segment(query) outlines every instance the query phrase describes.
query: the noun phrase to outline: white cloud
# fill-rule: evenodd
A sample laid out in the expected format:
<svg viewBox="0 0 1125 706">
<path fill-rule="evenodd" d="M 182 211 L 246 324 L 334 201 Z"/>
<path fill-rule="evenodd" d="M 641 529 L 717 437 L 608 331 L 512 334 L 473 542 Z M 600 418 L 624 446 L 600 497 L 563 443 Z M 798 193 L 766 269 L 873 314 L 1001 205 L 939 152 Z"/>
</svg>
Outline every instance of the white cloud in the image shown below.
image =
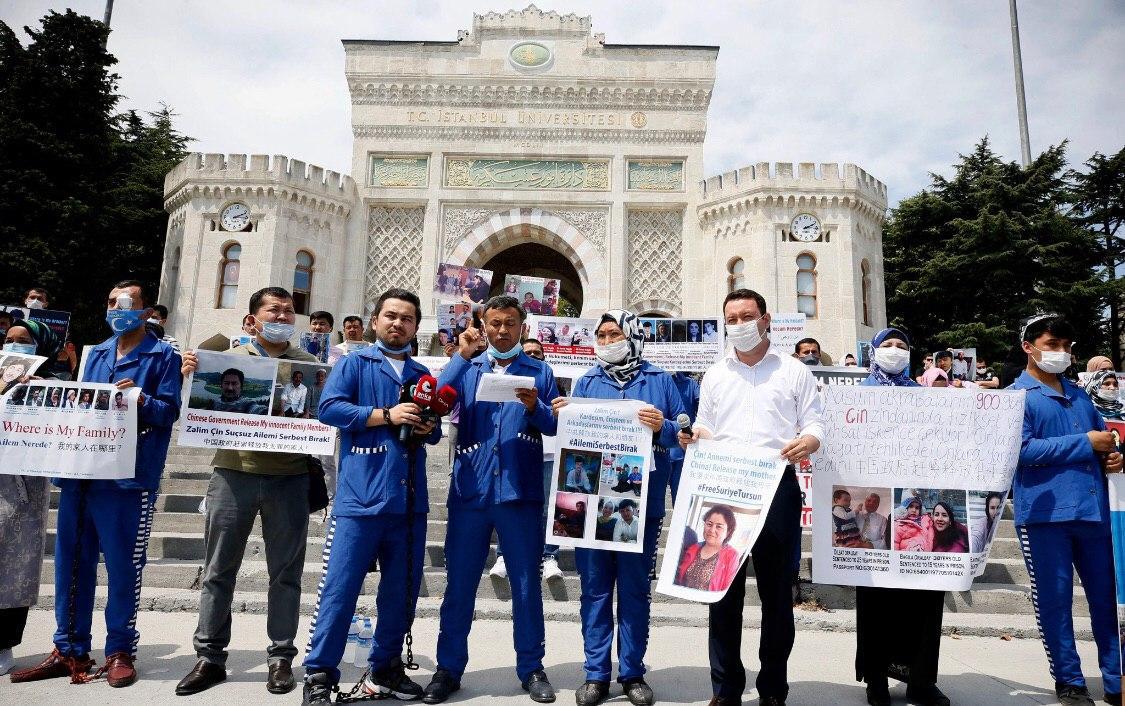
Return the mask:
<svg viewBox="0 0 1125 706">
<path fill-rule="evenodd" d="M 717 85 L 709 116 L 706 172 L 717 173 L 760 161 L 855 162 L 888 184 L 894 201 L 929 184 L 928 171 L 943 170 L 987 132 L 997 150 L 1011 160 L 1019 157 L 1007 3 L 975 1 L 849 2 L 826 0 L 691 3 L 674 0 L 552 3 L 542 0 L 539 7 L 593 16 L 594 28 L 614 43 L 720 44 Z M 178 127 L 199 140 L 192 147 L 201 151 L 285 154 L 338 171 L 351 172 L 349 104 L 343 73 L 342 38 L 454 40 L 457 30 L 471 28 L 472 13 L 510 9 L 503 4 L 424 0 L 412 2 L 265 0 L 226 2 L 117 0 L 109 48 L 118 56 L 125 106 L 149 109 L 167 101 L 180 115 Z M 1120 83 L 1125 67 L 1119 39 L 1125 27 L 1125 6 L 1118 2 L 1045 3 L 1023 1 L 1019 10 L 1033 152 L 1069 137 L 1072 162 L 1079 163 L 1096 150 L 1111 153 L 1125 145 L 1125 100 Z M 35 24 L 53 3 L 16 0 L 0 8 L 0 18 L 12 25 Z M 69 6 L 98 18 L 103 14 L 103 1 L 74 0 Z"/>
</svg>

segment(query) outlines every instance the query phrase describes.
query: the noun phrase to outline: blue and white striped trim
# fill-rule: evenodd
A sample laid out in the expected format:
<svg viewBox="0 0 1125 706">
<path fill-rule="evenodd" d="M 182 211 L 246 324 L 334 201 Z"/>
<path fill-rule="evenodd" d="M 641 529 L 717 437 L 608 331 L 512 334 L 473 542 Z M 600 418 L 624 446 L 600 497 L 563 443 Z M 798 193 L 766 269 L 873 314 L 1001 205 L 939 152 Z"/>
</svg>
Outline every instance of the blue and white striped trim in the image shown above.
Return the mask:
<svg viewBox="0 0 1125 706">
<path fill-rule="evenodd" d="M 463 455 L 474 451 L 482 447 L 482 442 L 479 442 L 472 445 L 465 447 L 459 447 L 457 450 L 457 455 Z"/>
<path fill-rule="evenodd" d="M 1019 526 L 1017 529 L 1021 551 L 1023 555 L 1028 573 L 1031 590 L 1031 599 L 1033 606 L 1040 638 L 1045 651 L 1051 676 L 1055 680 L 1055 667 L 1049 644 L 1044 635 L 1038 596 L 1036 572 L 1034 566 L 1033 558 L 1026 526 Z"/>
<path fill-rule="evenodd" d="M 127 625 L 133 636 L 130 653 L 132 657 L 136 657 L 140 634 L 135 630 L 139 609 L 144 567 L 147 561 L 147 547 L 150 537 L 155 504 L 155 495 L 146 490 L 141 492 L 140 501 L 140 513 L 131 564 L 133 568 L 135 578 L 134 585 L 134 600 L 132 613 Z"/>
<path fill-rule="evenodd" d="M 668 448 L 654 443 L 653 448 L 654 453 L 663 454 L 668 454 L 669 450 Z"/>
<path fill-rule="evenodd" d="M 538 444 L 542 444 L 541 438 L 521 433 L 517 433 L 517 438 L 529 442 Z"/>
<path fill-rule="evenodd" d="M 317 589 L 317 598 L 310 624 L 309 631 L 309 638 L 306 645 L 305 654 L 307 656 L 311 650 L 313 638 L 318 620 L 323 591 L 325 587 L 329 561 L 336 527 L 336 516 L 332 515 L 325 540 L 324 548 L 322 552 L 322 572 Z"/>
<path fill-rule="evenodd" d="M 351 453 L 358 455 L 367 455 L 383 453 L 387 452 L 387 445 L 384 445 L 376 447 L 357 447 L 355 446 L 351 447 Z"/>
</svg>

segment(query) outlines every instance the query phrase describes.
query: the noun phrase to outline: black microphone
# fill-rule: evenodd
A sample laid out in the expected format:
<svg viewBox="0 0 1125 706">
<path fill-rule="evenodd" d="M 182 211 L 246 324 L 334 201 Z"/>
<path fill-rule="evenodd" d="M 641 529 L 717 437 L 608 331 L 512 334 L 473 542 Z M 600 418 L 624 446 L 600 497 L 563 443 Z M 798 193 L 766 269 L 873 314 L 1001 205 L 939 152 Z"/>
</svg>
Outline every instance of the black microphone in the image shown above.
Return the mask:
<svg viewBox="0 0 1125 706">
<path fill-rule="evenodd" d="M 677 416 L 676 421 L 680 432 L 691 435 L 691 421 L 689 416 L 685 413 L 681 413 Z"/>
<path fill-rule="evenodd" d="M 403 403 L 413 402 L 413 398 L 416 385 L 414 384 L 407 386 L 403 386 L 400 398 L 400 404 Z M 410 424 L 401 424 L 399 432 L 399 441 L 405 443 L 409 438 L 412 432 L 413 428 Z"/>
</svg>

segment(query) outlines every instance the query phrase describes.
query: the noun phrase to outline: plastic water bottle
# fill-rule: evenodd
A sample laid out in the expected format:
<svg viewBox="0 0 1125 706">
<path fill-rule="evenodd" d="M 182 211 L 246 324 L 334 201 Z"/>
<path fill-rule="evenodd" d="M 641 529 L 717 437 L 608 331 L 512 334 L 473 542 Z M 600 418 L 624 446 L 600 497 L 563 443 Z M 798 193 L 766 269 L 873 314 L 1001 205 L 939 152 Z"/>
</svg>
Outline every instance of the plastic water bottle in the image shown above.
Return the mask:
<svg viewBox="0 0 1125 706">
<path fill-rule="evenodd" d="M 353 661 L 354 666 L 359 667 L 366 667 L 373 643 L 373 634 L 370 619 L 365 618 L 363 628 L 359 633 L 356 643 Z"/>
<path fill-rule="evenodd" d="M 360 624 L 361 616 L 357 614 L 353 616 L 348 632 L 342 662 L 350 664 L 354 662 L 358 638 L 361 629 Z"/>
</svg>

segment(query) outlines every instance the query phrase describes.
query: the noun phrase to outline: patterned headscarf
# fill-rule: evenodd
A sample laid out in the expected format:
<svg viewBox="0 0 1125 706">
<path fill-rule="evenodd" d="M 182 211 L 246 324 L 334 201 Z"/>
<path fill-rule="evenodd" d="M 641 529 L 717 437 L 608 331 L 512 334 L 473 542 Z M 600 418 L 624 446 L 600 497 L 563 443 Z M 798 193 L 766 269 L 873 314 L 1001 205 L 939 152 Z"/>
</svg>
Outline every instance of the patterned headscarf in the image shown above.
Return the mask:
<svg viewBox="0 0 1125 706">
<path fill-rule="evenodd" d="M 55 333 L 45 324 L 39 321 L 24 319 L 17 319 L 11 324 L 11 328 L 22 327 L 26 329 L 36 345 L 36 355 L 46 357 L 53 360 L 61 348 L 61 342 Z"/>
<path fill-rule="evenodd" d="M 630 311 L 619 309 L 613 309 L 603 314 L 599 320 L 598 327 L 608 321 L 613 322 L 620 327 L 630 345 L 630 351 L 628 355 L 622 362 L 611 364 L 598 358 L 597 362 L 611 379 L 615 381 L 620 387 L 624 387 L 636 374 L 643 363 L 642 357 L 644 344 L 644 336 L 638 317 Z"/>
<path fill-rule="evenodd" d="M 1103 381 L 1108 377 L 1117 375 L 1114 370 L 1103 370 L 1093 373 L 1088 379 L 1084 388 L 1099 413 L 1104 417 L 1116 418 L 1121 416 L 1124 406 L 1119 400 L 1107 401 L 1102 399 L 1098 394 Z"/>
<path fill-rule="evenodd" d="M 910 339 L 903 331 L 893 328 L 888 328 L 879 332 L 870 342 L 871 351 L 869 352 L 870 364 L 870 375 L 865 383 L 869 385 L 873 384 L 883 386 L 919 386 L 909 375 L 910 369 L 909 365 L 897 374 L 891 374 L 879 367 L 874 360 L 874 349 L 878 348 L 883 342 L 889 339 L 897 339 L 903 341 L 910 348 Z"/>
</svg>

